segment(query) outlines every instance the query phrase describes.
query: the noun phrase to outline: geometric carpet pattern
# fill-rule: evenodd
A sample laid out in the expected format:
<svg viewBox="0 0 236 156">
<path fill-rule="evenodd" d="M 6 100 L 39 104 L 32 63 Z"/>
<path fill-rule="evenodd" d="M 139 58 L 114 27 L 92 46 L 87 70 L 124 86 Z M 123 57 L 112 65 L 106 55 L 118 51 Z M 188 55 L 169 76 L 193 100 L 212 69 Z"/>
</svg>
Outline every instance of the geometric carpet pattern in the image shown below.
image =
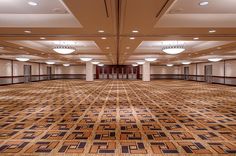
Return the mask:
<svg viewBox="0 0 236 156">
<path fill-rule="evenodd" d="M 236 155 L 236 89 L 235 87 L 197 82 L 174 80 L 158 80 L 149 82 L 135 81 L 109 80 L 89 82 L 77 80 L 55 80 L 33 83 L 12 85 L 0 87 L 0 155 L 118 155 L 211 155 Z"/>
</svg>

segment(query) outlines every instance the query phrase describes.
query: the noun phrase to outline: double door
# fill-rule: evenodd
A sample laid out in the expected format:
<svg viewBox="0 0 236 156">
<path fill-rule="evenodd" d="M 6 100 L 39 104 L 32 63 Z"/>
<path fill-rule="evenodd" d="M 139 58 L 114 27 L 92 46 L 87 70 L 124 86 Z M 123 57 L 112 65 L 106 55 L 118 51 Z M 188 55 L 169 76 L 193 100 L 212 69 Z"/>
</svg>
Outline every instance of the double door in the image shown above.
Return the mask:
<svg viewBox="0 0 236 156">
<path fill-rule="evenodd" d="M 106 65 L 108 66 L 98 67 L 97 65 L 96 78 L 99 79 L 139 79 L 139 67 L 127 66 L 124 65 L 120 66 Z"/>
<path fill-rule="evenodd" d="M 189 80 L 189 67 L 184 67 L 184 80 Z"/>
<path fill-rule="evenodd" d="M 214 82 L 213 81 L 212 74 L 212 65 L 205 65 L 205 82 L 210 83 Z"/>
<path fill-rule="evenodd" d="M 31 81 L 31 65 L 24 65 L 24 82 L 27 83 Z"/>
</svg>

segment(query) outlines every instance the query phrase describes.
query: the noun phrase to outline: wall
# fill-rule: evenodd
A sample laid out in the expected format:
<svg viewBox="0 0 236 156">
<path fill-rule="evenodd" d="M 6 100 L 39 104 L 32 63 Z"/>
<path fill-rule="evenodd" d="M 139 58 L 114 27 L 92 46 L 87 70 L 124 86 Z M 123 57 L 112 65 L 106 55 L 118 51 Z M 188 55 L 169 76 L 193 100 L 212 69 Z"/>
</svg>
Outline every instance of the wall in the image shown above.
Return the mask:
<svg viewBox="0 0 236 156">
<path fill-rule="evenodd" d="M 190 80 L 205 81 L 205 69 L 204 69 L 206 65 L 212 65 L 212 82 L 215 83 L 228 84 L 232 85 L 236 85 L 236 60 L 224 60 L 226 61 L 215 62 L 199 63 L 195 64 L 185 65 L 181 66 L 180 72 L 183 76 L 184 72 L 184 67 L 189 67 L 189 78 Z"/>
<path fill-rule="evenodd" d="M 59 66 L 55 66 L 55 77 L 53 78 L 60 79 L 85 79 L 86 73 L 86 67 L 85 65 L 71 66 L 67 67 L 61 66 L 57 65 Z M 96 68 L 94 65 L 93 72 L 95 75 L 96 73 Z"/>
<path fill-rule="evenodd" d="M 49 77 L 47 74 L 47 67 L 50 65 L 36 63 L 30 62 L 23 62 L 8 60 L 0 59 L 0 85 L 10 84 L 15 83 L 23 83 L 24 81 L 24 65 L 31 65 L 31 81 L 47 80 Z M 55 72 L 54 66 L 52 66 L 52 74 L 56 73 Z"/>
</svg>

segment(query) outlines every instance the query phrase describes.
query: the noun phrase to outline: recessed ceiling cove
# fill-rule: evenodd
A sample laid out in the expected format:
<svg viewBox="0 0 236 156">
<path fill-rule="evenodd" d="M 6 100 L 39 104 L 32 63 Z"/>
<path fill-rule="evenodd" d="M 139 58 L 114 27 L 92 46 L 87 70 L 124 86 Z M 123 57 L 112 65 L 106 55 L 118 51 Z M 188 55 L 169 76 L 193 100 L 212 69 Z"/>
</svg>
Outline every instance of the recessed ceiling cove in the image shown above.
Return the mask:
<svg viewBox="0 0 236 156">
<path fill-rule="evenodd" d="M 34 0 L 35 4 L 36 5 L 31 5 L 28 3 L 32 1 L 26 0 L 0 0 L 0 27 L 16 28 L 19 27 L 31 27 L 29 28 L 36 27 L 40 27 L 44 28 L 51 27 L 55 28 L 66 27 L 76 27 L 81 28 L 82 26 L 80 23 L 69 10 L 65 4 L 60 0 Z"/>
</svg>

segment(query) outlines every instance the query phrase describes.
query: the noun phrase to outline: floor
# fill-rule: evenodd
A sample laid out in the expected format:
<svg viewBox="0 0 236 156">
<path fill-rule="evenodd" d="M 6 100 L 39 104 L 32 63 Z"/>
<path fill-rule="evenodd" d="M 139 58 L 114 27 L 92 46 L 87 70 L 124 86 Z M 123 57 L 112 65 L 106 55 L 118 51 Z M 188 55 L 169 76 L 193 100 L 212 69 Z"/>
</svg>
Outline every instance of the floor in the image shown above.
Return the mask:
<svg viewBox="0 0 236 156">
<path fill-rule="evenodd" d="M 0 155 L 93 155 L 163 155 L 219 155 L 223 154 L 232 155 L 236 155 L 236 87 L 209 84 L 186 81 L 159 80 L 150 82 L 134 81 L 96 81 L 92 83 L 76 80 L 56 80 L 27 84 L 22 84 L 0 87 Z"/>
</svg>

